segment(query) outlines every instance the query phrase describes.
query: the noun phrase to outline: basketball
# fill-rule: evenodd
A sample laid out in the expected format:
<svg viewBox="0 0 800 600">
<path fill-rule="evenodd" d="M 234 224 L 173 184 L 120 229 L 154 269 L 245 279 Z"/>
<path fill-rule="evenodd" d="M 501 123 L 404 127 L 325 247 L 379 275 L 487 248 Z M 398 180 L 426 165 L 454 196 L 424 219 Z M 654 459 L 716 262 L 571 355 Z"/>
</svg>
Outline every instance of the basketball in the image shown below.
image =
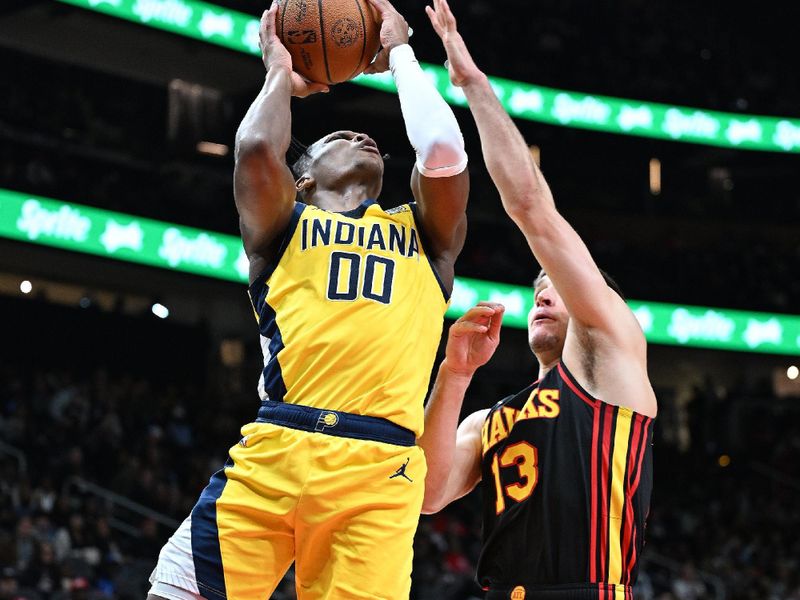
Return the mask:
<svg viewBox="0 0 800 600">
<path fill-rule="evenodd" d="M 291 54 L 294 69 L 311 81 L 328 84 L 340 83 L 351 79 L 361 73 L 372 61 L 379 48 L 379 37 L 380 27 L 373 16 L 372 8 L 367 0 L 280 0 L 276 17 L 278 36 Z"/>
</svg>

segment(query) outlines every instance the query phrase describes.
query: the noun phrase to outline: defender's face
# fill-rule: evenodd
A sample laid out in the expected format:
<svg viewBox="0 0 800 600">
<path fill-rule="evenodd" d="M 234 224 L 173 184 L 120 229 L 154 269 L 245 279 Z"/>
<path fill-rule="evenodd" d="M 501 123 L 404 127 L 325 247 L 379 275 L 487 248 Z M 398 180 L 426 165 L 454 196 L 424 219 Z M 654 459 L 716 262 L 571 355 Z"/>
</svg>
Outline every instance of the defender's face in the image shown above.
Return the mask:
<svg viewBox="0 0 800 600">
<path fill-rule="evenodd" d="M 552 351 L 562 347 L 566 336 L 569 319 L 569 315 L 561 298 L 549 278 L 545 276 L 538 280 L 534 293 L 534 305 L 528 316 L 529 345 L 535 354 Z"/>
<path fill-rule="evenodd" d="M 366 178 L 382 178 L 384 165 L 382 156 L 375 141 L 366 134 L 349 131 L 337 131 L 322 138 L 313 144 L 308 150 L 312 158 L 312 175 L 316 180 L 325 182 L 338 180 L 344 177 L 353 175 Z"/>
</svg>

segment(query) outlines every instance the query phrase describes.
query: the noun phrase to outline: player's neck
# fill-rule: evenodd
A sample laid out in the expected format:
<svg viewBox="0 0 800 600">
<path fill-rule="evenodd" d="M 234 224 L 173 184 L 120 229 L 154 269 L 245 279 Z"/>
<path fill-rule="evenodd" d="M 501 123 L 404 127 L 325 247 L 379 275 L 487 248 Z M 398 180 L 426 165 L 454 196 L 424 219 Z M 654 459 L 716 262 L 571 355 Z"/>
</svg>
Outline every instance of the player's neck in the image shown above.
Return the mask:
<svg viewBox="0 0 800 600">
<path fill-rule="evenodd" d="M 561 361 L 561 357 L 560 353 L 543 353 L 536 355 L 539 365 L 538 379 L 540 380 Z"/>
<path fill-rule="evenodd" d="M 313 205 L 328 211 L 340 212 L 352 210 L 358 207 L 366 200 L 371 199 L 375 199 L 377 195 L 372 188 L 374 186 L 368 186 L 362 183 L 354 183 L 334 189 L 315 189 L 313 195 L 310 200 Z"/>
</svg>

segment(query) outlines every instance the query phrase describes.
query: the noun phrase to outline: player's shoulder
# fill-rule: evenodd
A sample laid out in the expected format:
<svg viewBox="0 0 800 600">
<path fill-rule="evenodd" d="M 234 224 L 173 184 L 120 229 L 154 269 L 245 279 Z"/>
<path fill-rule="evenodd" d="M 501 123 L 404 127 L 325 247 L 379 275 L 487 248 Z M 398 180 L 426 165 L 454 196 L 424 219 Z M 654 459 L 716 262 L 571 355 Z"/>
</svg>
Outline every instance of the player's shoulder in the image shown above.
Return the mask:
<svg viewBox="0 0 800 600">
<path fill-rule="evenodd" d="M 406 213 L 412 213 L 413 211 L 411 204 L 408 203 L 397 206 L 388 209 L 384 209 L 384 212 L 388 215 L 396 215 Z"/>
</svg>

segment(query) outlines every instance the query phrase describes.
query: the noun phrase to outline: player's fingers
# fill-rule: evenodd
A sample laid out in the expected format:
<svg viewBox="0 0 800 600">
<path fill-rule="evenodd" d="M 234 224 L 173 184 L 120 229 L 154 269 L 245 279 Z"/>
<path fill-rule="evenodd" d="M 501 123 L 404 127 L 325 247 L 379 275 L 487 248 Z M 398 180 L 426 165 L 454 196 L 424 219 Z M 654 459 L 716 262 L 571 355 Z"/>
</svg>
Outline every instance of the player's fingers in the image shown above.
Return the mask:
<svg viewBox="0 0 800 600">
<path fill-rule="evenodd" d="M 456 27 L 456 20 L 446 0 L 439 0 L 442 9 L 442 13 L 444 18 L 450 28 L 455 29 Z"/>
<path fill-rule="evenodd" d="M 473 333 L 478 333 L 482 334 L 488 332 L 488 326 L 468 321 L 458 321 L 450 327 L 450 334 L 456 337 Z"/>
<path fill-rule="evenodd" d="M 389 67 L 389 57 L 386 49 L 382 49 L 375 58 L 372 63 L 370 63 L 364 71 L 365 74 L 372 74 L 381 73 L 387 71 Z"/>
<path fill-rule="evenodd" d="M 476 304 L 476 306 L 481 306 L 490 307 L 495 309 L 502 308 L 504 309 L 504 307 L 501 303 L 497 302 L 485 301 L 481 301 Z"/>
<path fill-rule="evenodd" d="M 379 13 L 382 20 L 390 12 L 394 11 L 394 7 L 386 0 L 368 0 L 372 5 Z"/>
<path fill-rule="evenodd" d="M 460 317 L 458 321 L 476 321 L 480 319 L 487 319 L 492 317 L 495 312 L 494 308 L 487 306 L 482 306 L 478 305 L 469 309 L 465 314 Z"/>
<path fill-rule="evenodd" d="M 491 319 L 489 324 L 488 333 L 489 337 L 494 340 L 499 339 L 505 307 L 501 305 L 496 309 L 494 314 Z"/>
<path fill-rule="evenodd" d="M 325 84 L 312 82 L 306 84 L 307 95 L 318 93 L 328 93 L 330 90 L 329 86 Z"/>
<path fill-rule="evenodd" d="M 268 10 L 264 12 L 262 19 L 262 31 L 264 35 L 268 37 L 274 34 L 276 30 L 275 24 L 276 22 L 277 5 L 272 5 Z"/>
</svg>

